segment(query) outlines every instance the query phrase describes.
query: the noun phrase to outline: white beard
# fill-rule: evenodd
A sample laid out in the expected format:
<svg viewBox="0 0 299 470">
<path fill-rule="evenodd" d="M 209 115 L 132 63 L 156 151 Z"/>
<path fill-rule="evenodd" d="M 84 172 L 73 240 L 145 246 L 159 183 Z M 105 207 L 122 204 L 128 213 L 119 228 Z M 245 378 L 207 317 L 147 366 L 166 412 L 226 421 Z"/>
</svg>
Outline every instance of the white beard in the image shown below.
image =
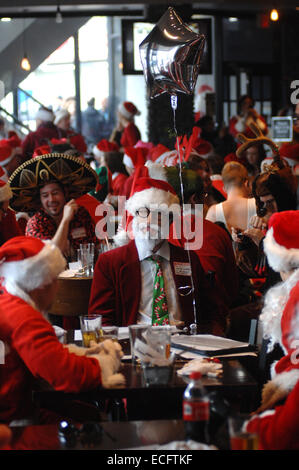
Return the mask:
<svg viewBox="0 0 299 470">
<path fill-rule="evenodd" d="M 286 281 L 279 283 L 270 289 L 266 294 L 264 300 L 264 305 L 260 317 L 260 321 L 262 326 L 264 339 L 269 339 L 268 352 L 272 351 L 276 343 L 279 343 L 284 350 L 285 349 L 282 343 L 281 326 L 281 319 L 284 309 L 289 298 L 290 292 L 299 280 L 299 269 L 296 269 L 294 272 Z"/>
<path fill-rule="evenodd" d="M 150 230 L 147 230 L 148 224 L 146 223 L 139 223 L 139 225 L 134 217 L 132 225 L 132 231 L 135 239 L 142 240 L 142 243 L 150 249 L 152 250 L 153 248 L 168 237 L 169 231 L 169 227 L 165 228 L 152 224 L 150 226 Z"/>
</svg>

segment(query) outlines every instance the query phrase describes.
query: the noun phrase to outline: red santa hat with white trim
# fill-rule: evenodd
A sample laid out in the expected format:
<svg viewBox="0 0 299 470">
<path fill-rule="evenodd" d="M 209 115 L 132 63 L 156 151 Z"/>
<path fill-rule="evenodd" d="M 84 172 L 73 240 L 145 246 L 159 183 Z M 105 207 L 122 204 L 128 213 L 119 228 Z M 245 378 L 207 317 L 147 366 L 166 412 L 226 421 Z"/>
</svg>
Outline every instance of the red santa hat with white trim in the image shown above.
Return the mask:
<svg viewBox="0 0 299 470">
<path fill-rule="evenodd" d="M 163 207 L 168 208 L 174 204 L 179 204 L 179 199 L 175 191 L 171 185 L 165 181 L 155 179 L 147 177 L 139 178 L 135 185 L 134 192 L 131 196 L 126 203 L 126 209 L 131 215 L 135 216 L 137 210 L 143 207 L 148 207 L 151 205 L 161 208 Z"/>
<path fill-rule="evenodd" d="M 127 101 L 120 103 L 120 105 L 118 106 L 118 110 L 120 114 L 124 117 L 129 120 L 132 120 L 136 115 L 140 115 L 141 113 L 133 103 L 128 101 Z"/>
<path fill-rule="evenodd" d="M 269 221 L 267 234 L 264 240 L 264 250 L 270 266 L 274 271 L 278 272 L 282 271 L 286 272 L 294 269 L 299 268 L 299 211 L 286 211 L 274 213 L 271 217 Z"/>
<path fill-rule="evenodd" d="M 139 177 L 136 182 L 131 196 L 126 202 L 125 208 L 129 215 L 127 221 L 126 228 L 123 224 L 120 228 L 118 232 L 113 238 L 116 245 L 123 245 L 129 242 L 133 237 L 131 230 L 131 224 L 137 210 L 143 207 L 152 208 L 163 211 L 170 209 L 175 212 L 180 210 L 179 199 L 174 189 L 168 182 L 148 177 Z"/>
<path fill-rule="evenodd" d="M 9 183 L 8 183 L 5 181 L 0 179 L 0 203 L 5 201 L 9 201 L 12 197 L 13 196 Z"/>
<path fill-rule="evenodd" d="M 49 240 L 45 241 L 33 237 L 23 236 L 19 236 L 9 240 L 0 247 L 0 280 L 2 277 L 2 283 L 8 292 L 19 297 L 20 290 L 29 294 L 32 290 L 49 285 L 65 268 L 66 261 L 58 247 Z"/>
<path fill-rule="evenodd" d="M 94 156 L 99 158 L 103 156 L 105 152 L 119 152 L 119 147 L 116 143 L 112 142 L 110 142 L 106 139 L 103 139 L 97 143 L 93 148 L 93 152 Z"/>
<path fill-rule="evenodd" d="M 124 151 L 123 161 L 124 165 L 132 169 L 134 169 L 140 166 L 143 166 L 146 162 L 148 151 L 146 148 L 142 147 L 126 147 Z"/>
</svg>

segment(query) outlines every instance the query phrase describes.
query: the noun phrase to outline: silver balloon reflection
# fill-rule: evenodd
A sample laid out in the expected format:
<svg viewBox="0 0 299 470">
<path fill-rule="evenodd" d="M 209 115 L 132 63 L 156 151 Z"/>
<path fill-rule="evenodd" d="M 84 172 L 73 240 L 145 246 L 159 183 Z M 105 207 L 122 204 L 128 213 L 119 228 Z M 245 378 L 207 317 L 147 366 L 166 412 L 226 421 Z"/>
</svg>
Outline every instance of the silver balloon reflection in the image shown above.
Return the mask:
<svg viewBox="0 0 299 470">
<path fill-rule="evenodd" d="M 172 95 L 181 92 L 187 94 L 192 94 L 195 86 L 199 71 L 201 59 L 203 53 L 205 42 L 205 36 L 194 32 L 187 24 L 185 24 L 172 7 L 169 7 L 153 29 L 139 46 L 140 56 L 144 74 L 148 89 L 150 98 L 154 98 L 166 92 Z"/>
</svg>

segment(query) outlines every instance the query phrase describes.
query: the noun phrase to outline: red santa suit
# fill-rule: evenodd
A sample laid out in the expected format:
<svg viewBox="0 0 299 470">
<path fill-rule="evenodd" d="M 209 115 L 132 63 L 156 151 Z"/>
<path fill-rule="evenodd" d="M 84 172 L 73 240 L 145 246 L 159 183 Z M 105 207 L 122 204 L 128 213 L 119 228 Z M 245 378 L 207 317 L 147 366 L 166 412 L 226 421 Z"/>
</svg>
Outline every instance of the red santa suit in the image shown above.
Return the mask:
<svg viewBox="0 0 299 470">
<path fill-rule="evenodd" d="M 252 417 L 245 425 L 245 431 L 259 435 L 258 436 L 260 450 L 299 450 L 299 436 L 298 432 L 299 426 L 299 409 L 298 405 L 299 399 L 299 383 L 298 381 L 294 388 L 283 405 L 275 407 L 274 411 L 273 409 Z"/>
<path fill-rule="evenodd" d="M 273 347 L 275 343 L 279 343 L 285 354 L 280 360 L 273 365 L 272 376 L 272 382 L 287 393 L 294 387 L 299 379 L 299 360 L 298 356 L 299 336 L 299 245 L 298 241 L 299 219 L 299 215 L 298 211 L 287 211 L 273 214 L 269 221 L 269 227 L 264 242 L 264 250 L 268 260 L 269 265 L 277 272 L 289 272 L 296 268 L 286 280 L 270 289 L 265 296 L 264 306 L 260 319 L 263 326 L 264 336 L 269 339 L 269 350 Z"/>
<path fill-rule="evenodd" d="M 111 193 L 112 195 L 117 196 L 123 195 L 125 185 L 128 178 L 128 175 L 127 175 L 123 173 L 114 173 L 112 176 Z"/>
<path fill-rule="evenodd" d="M 0 245 L 4 243 L 11 238 L 21 235 L 22 233 L 15 216 L 15 212 L 8 208 L 4 214 L 2 214 L 2 218 L 0 221 Z M 7 201 L 9 201 L 12 196 L 12 193 L 9 184 L 4 181 L 0 179 L 0 203 Z"/>
<path fill-rule="evenodd" d="M 118 112 L 127 120 L 131 122 L 127 125 L 124 129 L 121 136 L 120 143 L 121 147 L 127 147 L 134 146 L 137 142 L 141 140 L 141 136 L 140 132 L 138 128 L 133 121 L 133 120 L 136 115 L 140 115 L 140 112 L 135 105 L 131 102 L 126 101 L 121 103 L 118 108 Z"/>
<path fill-rule="evenodd" d="M 0 333 L 3 357 L 0 369 L 0 420 L 8 423 L 12 420 L 32 417 L 32 392 L 34 379 L 42 379 L 49 383 L 54 389 L 69 392 L 77 392 L 97 387 L 101 382 L 101 369 L 97 359 L 80 356 L 71 353 L 58 341 L 54 329 L 38 310 L 34 302 L 28 293 L 39 287 L 50 284 L 65 267 L 65 261 L 58 248 L 51 243 L 45 243 L 34 238 L 21 236 L 13 239 L 3 245 L 0 249 L 0 277 L 2 281 L 0 288 Z"/>
<path fill-rule="evenodd" d="M 52 139 L 59 139 L 60 137 L 58 129 L 53 122 L 54 118 L 54 114 L 49 110 L 44 109 L 40 109 L 37 114 L 35 118 L 42 121 L 36 130 L 29 133 L 25 138 L 22 143 L 22 148 L 23 160 L 25 161 L 31 158 L 33 154 L 35 149 L 43 145 L 46 145 Z"/>
</svg>

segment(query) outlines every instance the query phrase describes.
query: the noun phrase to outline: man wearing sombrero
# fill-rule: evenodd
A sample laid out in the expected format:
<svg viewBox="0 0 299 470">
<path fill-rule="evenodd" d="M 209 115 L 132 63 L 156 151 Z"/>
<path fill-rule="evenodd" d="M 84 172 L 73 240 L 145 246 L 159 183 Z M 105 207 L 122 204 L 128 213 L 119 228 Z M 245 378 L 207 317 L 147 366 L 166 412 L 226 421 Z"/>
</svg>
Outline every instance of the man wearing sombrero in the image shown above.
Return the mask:
<svg viewBox="0 0 299 470">
<path fill-rule="evenodd" d="M 88 164 L 77 158 L 62 154 L 53 153 L 42 155 L 27 161 L 23 164 L 11 175 L 10 184 L 13 195 L 9 205 L 17 212 L 21 211 L 33 214 L 26 225 L 26 234 L 43 240 L 52 239 L 68 258 L 72 258 L 81 243 L 96 243 L 95 226 L 93 221 L 86 209 L 78 205 L 74 200 L 95 188 L 97 181 L 97 176 Z"/>
</svg>

